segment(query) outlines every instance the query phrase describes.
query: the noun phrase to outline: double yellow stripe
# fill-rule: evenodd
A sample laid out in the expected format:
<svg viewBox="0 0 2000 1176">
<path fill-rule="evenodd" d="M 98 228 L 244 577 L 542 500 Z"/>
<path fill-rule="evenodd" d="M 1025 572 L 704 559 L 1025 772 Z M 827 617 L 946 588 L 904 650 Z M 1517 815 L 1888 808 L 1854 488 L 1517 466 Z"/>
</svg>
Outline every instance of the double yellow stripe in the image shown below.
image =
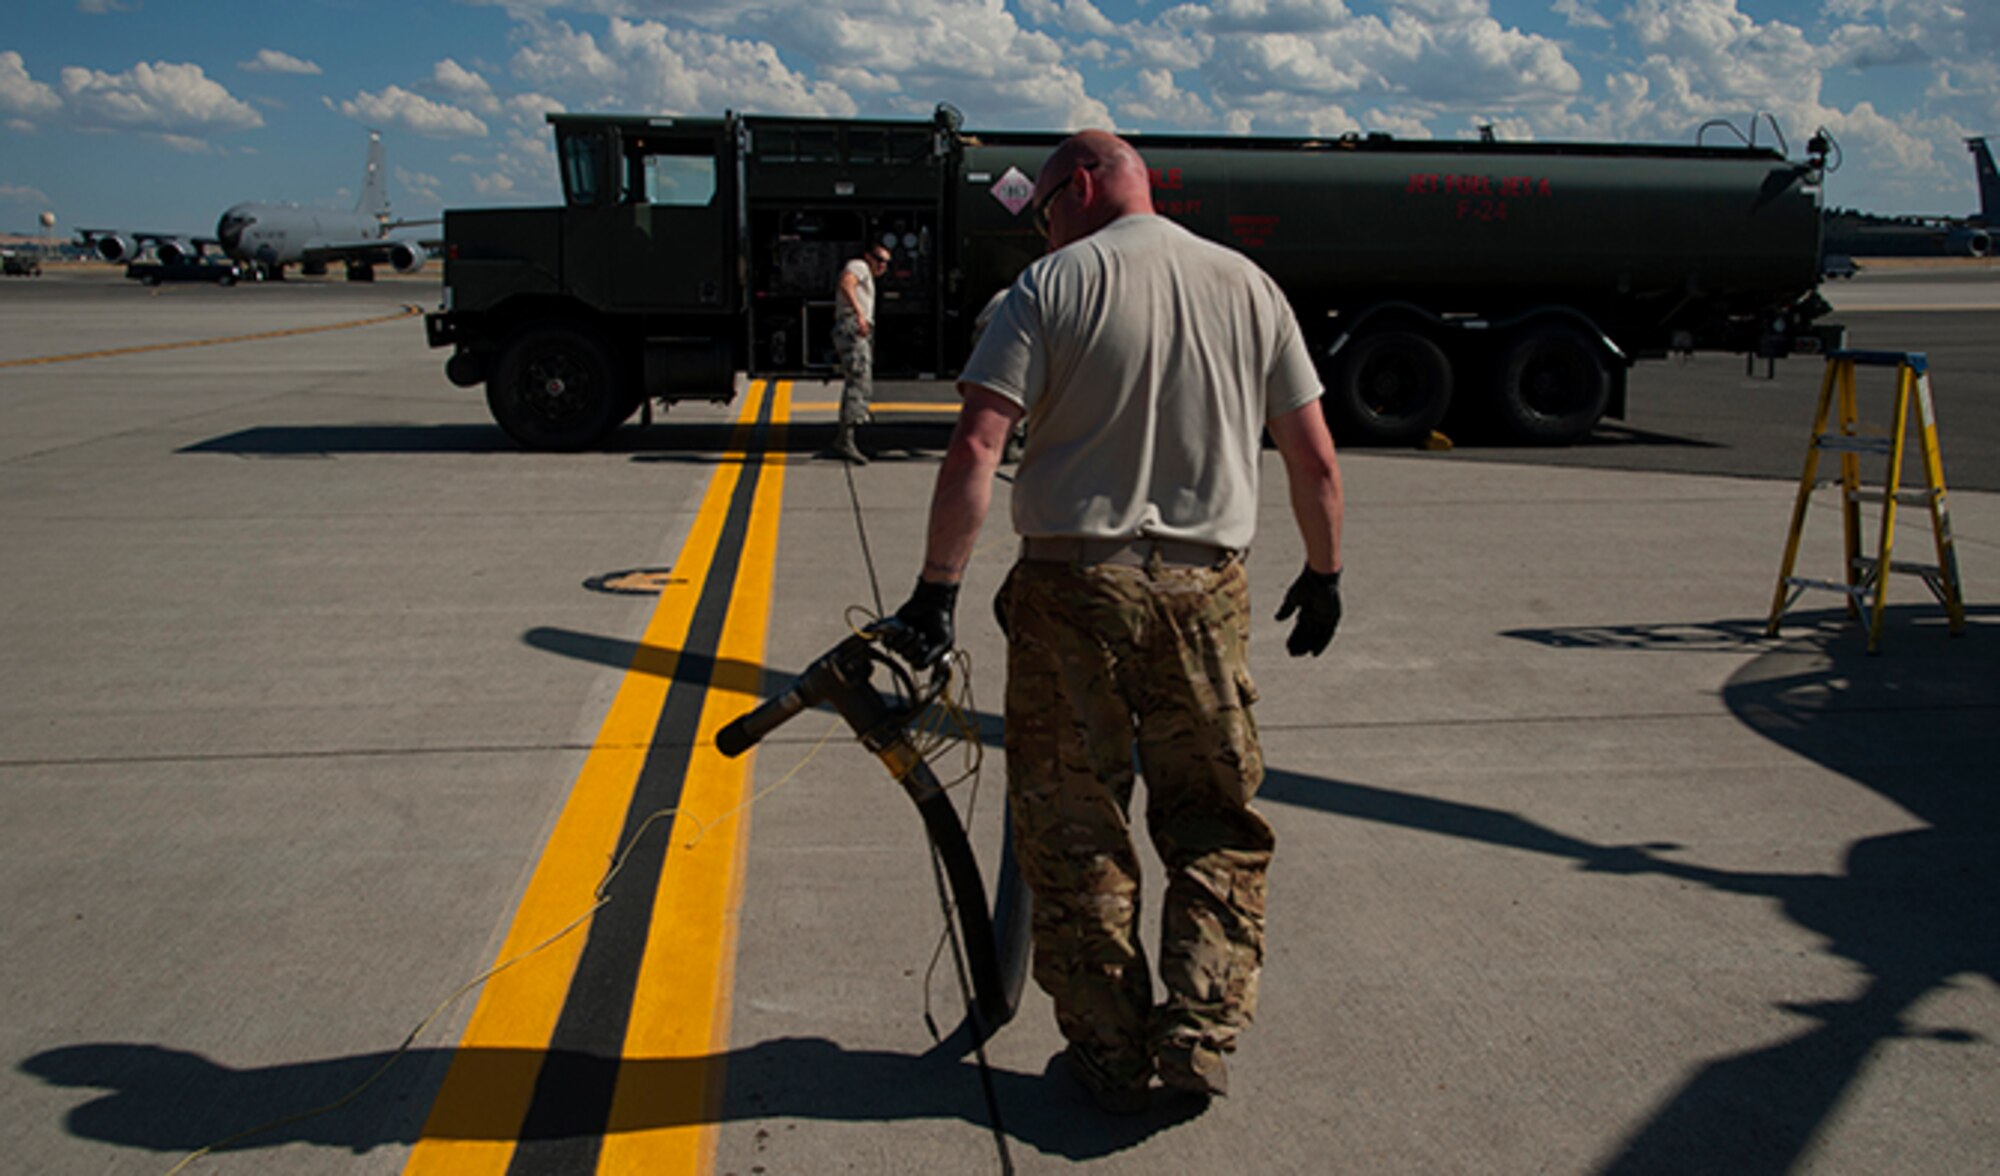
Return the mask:
<svg viewBox="0 0 2000 1176">
<path fill-rule="evenodd" d="M 632 1005 L 600 1168 L 606 1172 L 695 1173 L 710 1167 L 720 1093 L 747 827 L 743 804 L 752 759 L 726 760 L 713 747 L 716 730 L 756 701 L 766 638 L 784 475 L 782 460 L 773 454 L 761 469 L 710 685 L 703 704 Z M 507 961 L 556 935 L 589 905 L 624 823 L 745 463 L 719 464 L 662 596 L 518 909 L 498 959 Z M 577 932 L 498 973 L 486 984 L 405 1173 L 505 1172 L 585 941 Z M 774 424 L 789 417 L 789 382 L 772 387 Z M 755 419 L 764 396 L 754 385 L 736 422 L 745 430 Z"/>
</svg>

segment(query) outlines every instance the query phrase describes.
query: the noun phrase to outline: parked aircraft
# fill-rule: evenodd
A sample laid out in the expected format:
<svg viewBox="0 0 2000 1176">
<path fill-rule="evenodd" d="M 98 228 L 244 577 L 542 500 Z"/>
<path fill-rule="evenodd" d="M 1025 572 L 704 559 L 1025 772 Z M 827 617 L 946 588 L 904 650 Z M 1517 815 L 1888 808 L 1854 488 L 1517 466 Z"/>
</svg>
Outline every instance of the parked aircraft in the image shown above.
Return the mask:
<svg viewBox="0 0 2000 1176">
<path fill-rule="evenodd" d="M 214 237 L 79 228 L 79 242 L 113 264 L 131 262 L 148 250 L 164 266 L 179 266 L 202 260 L 213 247 L 261 278 L 282 278 L 286 266 L 297 264 L 305 274 L 323 274 L 331 261 L 345 264 L 348 281 L 372 281 L 376 264 L 387 264 L 400 274 L 420 270 L 427 254 L 422 241 L 388 237 L 389 230 L 437 221 L 391 221 L 380 132 L 371 130 L 365 171 L 357 204 L 352 212 L 310 209 L 288 204 L 238 203 L 221 214 Z"/>
<path fill-rule="evenodd" d="M 1985 137 L 1967 138 L 1966 143 L 1974 158 L 1981 198 L 1981 212 L 1965 217 L 1931 216 L 1882 216 L 1847 209 L 1827 210 L 1825 217 L 1823 253 L 1831 260 L 1843 256 L 1953 256 L 1987 257 L 1993 250 L 1993 235 L 2000 230 L 2000 179 Z"/>
</svg>

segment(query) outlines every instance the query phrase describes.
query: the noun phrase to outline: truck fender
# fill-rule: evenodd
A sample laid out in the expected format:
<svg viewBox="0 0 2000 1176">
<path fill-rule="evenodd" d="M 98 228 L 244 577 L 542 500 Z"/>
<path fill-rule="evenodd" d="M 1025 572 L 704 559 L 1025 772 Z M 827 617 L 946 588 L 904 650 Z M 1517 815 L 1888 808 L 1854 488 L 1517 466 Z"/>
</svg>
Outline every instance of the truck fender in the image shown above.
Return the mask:
<svg viewBox="0 0 2000 1176">
<path fill-rule="evenodd" d="M 1415 303 L 1392 301 L 1372 305 L 1362 310 L 1343 326 L 1340 332 L 1324 351 L 1323 358 L 1332 360 L 1374 321 L 1392 317 L 1409 316 L 1420 320 L 1432 326 L 1441 328 L 1450 325 L 1447 321 L 1429 310 Z"/>
<path fill-rule="evenodd" d="M 1390 301 L 1369 306 L 1351 319 L 1323 353 L 1328 358 L 1335 356 L 1374 320 L 1395 316 L 1407 316 L 1419 319 L 1440 330 L 1499 334 L 1542 317 L 1563 319 L 1585 331 L 1606 353 L 1606 357 L 1627 367 L 1634 361 L 1593 319 L 1572 307 L 1556 304 L 1532 307 L 1498 319 L 1476 318 L 1447 319 L 1417 304 L 1400 301 Z"/>
<path fill-rule="evenodd" d="M 1531 308 L 1485 324 L 1486 328 L 1496 332 L 1513 330 L 1539 319 L 1560 320 L 1583 331 L 1604 351 L 1607 359 L 1616 361 L 1620 366 L 1629 366 L 1635 361 L 1594 320 L 1575 308 L 1563 305 L 1549 305 Z"/>
</svg>

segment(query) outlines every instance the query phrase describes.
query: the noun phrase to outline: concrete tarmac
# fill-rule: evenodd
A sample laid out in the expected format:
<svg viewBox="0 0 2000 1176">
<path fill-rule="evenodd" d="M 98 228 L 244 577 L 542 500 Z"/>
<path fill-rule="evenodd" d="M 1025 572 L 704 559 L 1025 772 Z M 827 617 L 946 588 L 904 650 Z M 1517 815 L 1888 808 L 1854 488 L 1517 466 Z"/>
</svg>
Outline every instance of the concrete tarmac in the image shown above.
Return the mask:
<svg viewBox="0 0 2000 1176">
<path fill-rule="evenodd" d="M 1776 639 L 1762 636 L 1795 488 L 1787 476 L 1623 468 L 1466 448 L 1442 454 L 1347 450 L 1347 619 L 1325 658 L 1289 660 L 1273 611 L 1300 558 L 1275 455 L 1268 455 L 1260 540 L 1250 556 L 1259 723 L 1270 768 L 1260 806 L 1279 831 L 1260 1016 L 1233 1062 L 1230 1099 L 1116 1121 L 1094 1112 L 1050 1065 L 1061 1044 L 1038 991 L 979 1057 L 934 1045 L 962 1011 L 918 816 L 879 762 L 817 712 L 799 717 L 757 751 L 747 810 L 702 816 L 744 836 L 718 1039 L 683 1055 L 721 1082 L 698 1114 L 630 1107 L 566 1153 L 473 1138 L 522 1172 L 675 1131 L 700 1136 L 698 1171 L 1028 1172 L 1985 1172 L 2000 1149 L 2000 802 L 1992 772 L 2000 742 L 2000 493 L 1954 486 L 1949 502 L 1970 615 L 1957 639 L 1919 581 L 1897 577 L 1879 657 L 1826 594 L 1800 600 Z M 0 1123 L 19 1171 L 162 1172 L 200 1146 L 341 1097 L 369 1077 L 438 1001 L 491 965 L 625 684 L 646 674 L 655 597 L 604 590 L 606 573 L 653 568 L 669 594 L 713 478 L 752 466 L 727 441 L 737 407 L 689 406 L 595 454 L 515 453 L 400 310 L 435 299 L 434 283 L 146 291 L 86 274 L 0 285 L 0 361 L 326 326 L 339 329 L 0 369 L 0 882 L 5 888 Z M 844 611 L 897 605 L 914 578 L 945 414 L 885 409 L 865 469 L 816 460 L 835 389 L 797 384 L 798 423 L 763 460 L 784 473 L 761 687 L 773 691 L 846 633 Z M 393 1172 L 409 1164 L 474 1003 L 451 1005 L 383 1076 L 341 1109 L 228 1144 L 192 1171 Z M 1003 480 L 959 612 L 983 760 L 973 834 L 990 867 L 998 838 L 1003 645 L 985 606 L 1011 559 Z M 1837 507 L 1816 498 L 1800 570 L 1838 576 Z M 1929 559 L 1927 526 L 1903 512 L 1896 557 Z M 578 1143 L 558 1118 L 536 1145 Z M 1786 378 L 1811 384 L 1819 365 L 1791 360 Z M 492 1060 L 541 1066 L 538 1047 Z"/>
</svg>

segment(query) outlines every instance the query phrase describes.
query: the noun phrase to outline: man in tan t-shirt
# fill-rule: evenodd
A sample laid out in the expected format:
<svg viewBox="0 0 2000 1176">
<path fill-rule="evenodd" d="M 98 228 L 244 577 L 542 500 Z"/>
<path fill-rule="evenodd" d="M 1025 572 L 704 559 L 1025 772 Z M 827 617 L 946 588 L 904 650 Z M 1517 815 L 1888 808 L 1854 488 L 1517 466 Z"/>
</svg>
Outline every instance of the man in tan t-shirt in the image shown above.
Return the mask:
<svg viewBox="0 0 2000 1176">
<path fill-rule="evenodd" d="M 892 649 L 922 667 L 949 651 L 957 590 L 990 500 L 992 478 L 1013 422 L 1026 417 L 1027 437 L 1011 499 L 1023 550 L 997 601 L 1009 642 L 1005 737 L 1011 817 L 1021 869 L 1034 894 L 1035 978 L 1053 999 L 1070 1069 L 1106 1111 L 1143 1110 L 1151 1081 L 1204 1098 L 1227 1093 L 1226 1056 L 1254 1012 L 1263 948 L 1265 877 L 1275 838 L 1249 803 L 1263 777 L 1247 667 L 1248 597 L 1241 554 L 1254 534 L 1262 433 L 1268 428 L 1286 467 L 1305 562 L 1278 615 L 1299 617 L 1286 645 L 1293 656 L 1324 651 L 1340 619 L 1341 479 L 1318 401 L 1321 390 L 1293 313 L 1273 281 L 1246 258 L 1153 215 L 1147 167 L 1129 143 L 1102 131 L 1067 139 L 1045 162 L 1036 184 L 1035 216 L 1054 249 L 1023 272 L 989 324 L 958 382 L 964 404 L 933 493 L 924 566 L 913 597 L 879 630 Z M 1135 750 L 1148 786 L 1147 825 L 1168 873 L 1158 971 L 1166 999 L 1153 1008 L 1151 971 L 1137 929 L 1139 868 L 1127 827 Z"/>
<path fill-rule="evenodd" d="M 836 437 L 826 454 L 856 464 L 865 464 L 868 460 L 854 440 L 855 429 L 870 419 L 869 403 L 872 399 L 872 360 L 874 325 L 875 280 L 887 271 L 892 256 L 887 248 L 878 243 L 844 266 L 836 283 L 834 342 L 844 379 Z"/>
</svg>

